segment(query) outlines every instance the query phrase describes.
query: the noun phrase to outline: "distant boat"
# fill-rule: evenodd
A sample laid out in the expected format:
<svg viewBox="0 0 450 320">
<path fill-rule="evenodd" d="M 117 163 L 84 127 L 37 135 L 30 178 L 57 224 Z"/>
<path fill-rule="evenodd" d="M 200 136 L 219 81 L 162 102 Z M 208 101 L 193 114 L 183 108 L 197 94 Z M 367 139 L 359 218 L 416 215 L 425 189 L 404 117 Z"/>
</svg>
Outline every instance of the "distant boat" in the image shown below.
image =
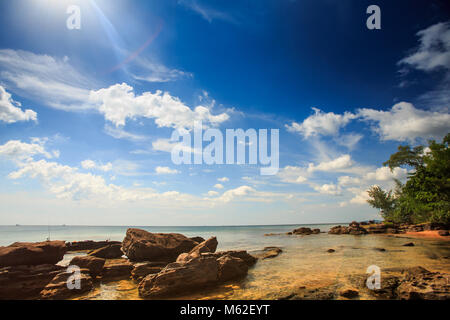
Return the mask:
<svg viewBox="0 0 450 320">
<path fill-rule="evenodd" d="M 64 227 L 66 227 L 66 224 L 61 225 Z"/>
<path fill-rule="evenodd" d="M 21 226 L 18 224 L 16 224 L 16 226 Z"/>
</svg>

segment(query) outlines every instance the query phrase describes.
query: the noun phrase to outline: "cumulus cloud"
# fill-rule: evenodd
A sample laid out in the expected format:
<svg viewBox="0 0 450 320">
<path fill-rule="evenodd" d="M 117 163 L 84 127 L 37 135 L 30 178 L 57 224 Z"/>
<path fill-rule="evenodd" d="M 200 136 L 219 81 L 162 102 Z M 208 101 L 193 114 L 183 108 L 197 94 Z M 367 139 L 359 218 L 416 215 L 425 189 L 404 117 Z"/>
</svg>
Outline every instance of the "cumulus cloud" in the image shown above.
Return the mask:
<svg viewBox="0 0 450 320">
<path fill-rule="evenodd" d="M 29 120 L 36 121 L 37 119 L 37 113 L 31 109 L 27 109 L 24 111 L 20 108 L 21 104 L 19 102 L 15 101 L 11 98 L 11 94 L 6 91 L 4 87 L 0 85 L 0 121 L 8 123 L 12 123 L 20 121 L 31 121 Z"/>
<path fill-rule="evenodd" d="M 198 106 L 193 110 L 187 106 L 176 97 L 171 96 L 168 92 L 155 91 L 155 93 L 145 92 L 139 96 L 135 94 L 132 87 L 125 83 L 113 85 L 108 88 L 101 89 L 90 93 L 90 101 L 96 104 L 99 112 L 104 115 L 105 119 L 117 126 L 124 126 L 128 119 L 135 119 L 139 117 L 153 119 L 158 127 L 164 127 L 184 129 L 192 128 L 195 121 L 201 121 L 206 125 L 217 125 L 229 119 L 229 115 L 225 113 L 215 115 L 211 114 L 210 109 L 203 106 Z"/>
<path fill-rule="evenodd" d="M 356 116 L 350 112 L 346 112 L 343 114 L 336 114 L 332 112 L 326 113 L 316 108 L 311 108 L 314 110 L 314 114 L 305 119 L 302 123 L 292 122 L 291 125 L 285 125 L 288 131 L 300 133 L 305 138 L 322 135 L 328 136 L 337 135 L 340 129 L 348 124 L 351 120 L 356 118 Z"/>
<path fill-rule="evenodd" d="M 178 170 L 169 168 L 170 167 L 168 167 L 159 166 L 155 168 L 155 173 L 158 174 L 176 174 L 181 173 Z"/>
<path fill-rule="evenodd" d="M 256 192 L 256 190 L 249 186 L 240 186 L 240 187 L 226 191 L 220 197 L 216 198 L 216 201 L 221 202 L 229 202 L 233 200 L 238 197 L 242 197 Z"/>
<path fill-rule="evenodd" d="M 307 171 L 311 173 L 315 171 L 320 171 L 333 172 L 340 171 L 343 169 L 350 168 L 354 163 L 351 158 L 350 155 L 346 154 L 339 157 L 330 161 L 321 162 L 317 166 L 312 163 L 309 164 Z"/>
<path fill-rule="evenodd" d="M 313 187 L 314 189 L 315 190 L 320 193 L 330 195 L 338 195 L 341 193 L 340 189 L 337 185 L 333 184 L 324 184 L 322 185 Z"/>
<path fill-rule="evenodd" d="M 229 178 L 225 177 L 220 178 L 216 179 L 221 182 L 228 182 L 229 180 Z"/>
<path fill-rule="evenodd" d="M 415 108 L 412 104 L 405 102 L 401 102 L 392 106 L 391 110 L 385 111 L 364 108 L 358 110 L 358 114 L 363 120 L 375 123 L 373 130 L 380 135 L 381 140 L 409 141 L 413 142 L 418 138 L 440 138 L 446 134 L 449 130 L 450 117 L 450 113 L 428 111 Z"/>
<path fill-rule="evenodd" d="M 225 187 L 221 184 L 216 184 L 215 183 L 214 188 L 218 189 L 222 189 Z"/>
<path fill-rule="evenodd" d="M 18 161 L 31 160 L 33 156 L 37 155 L 41 155 L 49 159 L 58 156 L 58 152 L 53 152 L 53 154 L 45 150 L 44 143 L 43 141 L 37 140 L 35 139 L 33 143 L 26 143 L 19 140 L 11 140 L 4 144 L 0 146 L 0 155 L 14 161 Z"/>
<path fill-rule="evenodd" d="M 81 162 L 81 165 L 83 169 L 92 170 L 99 170 L 105 172 L 111 171 L 112 169 L 112 163 L 108 162 L 107 164 L 97 164 L 95 161 L 88 159 Z"/>
<path fill-rule="evenodd" d="M 441 68 L 450 69 L 450 22 L 446 22 L 444 23 L 438 23 L 418 32 L 417 34 L 420 43 L 417 49 L 410 55 L 399 61 L 398 65 L 408 65 L 420 70 L 429 72 Z"/>
</svg>

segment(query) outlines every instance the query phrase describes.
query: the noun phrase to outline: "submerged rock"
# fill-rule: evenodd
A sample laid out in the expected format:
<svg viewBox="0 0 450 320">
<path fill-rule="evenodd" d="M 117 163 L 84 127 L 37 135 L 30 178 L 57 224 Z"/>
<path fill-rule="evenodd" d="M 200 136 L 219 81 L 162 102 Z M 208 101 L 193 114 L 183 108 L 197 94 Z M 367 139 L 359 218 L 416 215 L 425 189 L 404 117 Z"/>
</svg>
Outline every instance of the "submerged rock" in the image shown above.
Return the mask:
<svg viewBox="0 0 450 320">
<path fill-rule="evenodd" d="M 40 293 L 40 299 L 48 299 L 57 300 L 66 299 L 72 296 L 78 295 L 92 290 L 93 286 L 91 277 L 87 274 L 88 270 L 86 269 L 81 269 L 79 274 L 73 273 L 66 270 L 66 271 L 59 273 L 52 279 L 50 283 L 46 285 L 44 289 Z M 77 287 L 76 282 L 79 281 L 79 287 Z M 70 282 L 72 286 L 68 286 Z"/>
<path fill-rule="evenodd" d="M 40 293 L 44 288 L 57 274 L 61 272 L 64 268 L 60 266 L 49 264 L 43 264 L 45 265 L 28 266 L 24 265 L 18 266 L 13 266 L 0 268 L 0 300 L 7 300 L 38 299 Z"/>
<path fill-rule="evenodd" d="M 119 258 L 123 256 L 123 253 L 121 249 L 121 244 L 110 244 L 110 245 L 97 249 L 94 250 L 88 253 L 90 254 L 88 255 L 105 259 L 114 259 Z"/>
<path fill-rule="evenodd" d="M 264 260 L 265 259 L 269 259 L 277 257 L 279 254 L 283 252 L 281 248 L 277 247 L 265 247 L 260 255 L 258 255 L 258 257 Z"/>
<path fill-rule="evenodd" d="M 126 236 L 122 243 L 122 250 L 131 261 L 175 261 L 181 253 L 189 252 L 191 250 L 197 245 L 197 242 L 180 234 L 174 233 L 169 233 L 165 234 L 161 233 L 152 233 L 139 229 L 131 228 L 127 230 Z"/>
<path fill-rule="evenodd" d="M 133 265 L 126 259 L 115 259 L 113 260 L 107 260 L 103 268 L 101 275 L 102 280 L 110 280 L 125 279 L 129 279 L 131 275 L 131 270 L 133 269 Z"/>
<path fill-rule="evenodd" d="M 64 241 L 47 241 L 45 242 L 28 243 L 22 242 L 17 242 L 5 247 L 0 247 L 0 267 L 23 265 L 31 265 L 54 264 L 62 260 L 67 249 Z"/>
<path fill-rule="evenodd" d="M 450 282 L 449 284 L 450 274 L 444 274 L 437 272 L 431 272 L 421 267 L 415 267 L 406 271 L 404 279 L 401 282 L 397 289 L 398 298 L 404 300 L 418 299 L 429 300 L 446 300 L 450 299 Z"/>
</svg>

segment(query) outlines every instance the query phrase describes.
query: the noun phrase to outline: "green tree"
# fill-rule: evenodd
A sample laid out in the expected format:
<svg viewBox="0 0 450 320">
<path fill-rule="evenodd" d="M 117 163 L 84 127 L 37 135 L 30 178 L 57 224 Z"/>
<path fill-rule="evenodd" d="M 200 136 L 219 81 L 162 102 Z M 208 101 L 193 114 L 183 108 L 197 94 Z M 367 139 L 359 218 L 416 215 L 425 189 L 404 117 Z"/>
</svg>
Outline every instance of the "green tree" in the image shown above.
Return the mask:
<svg viewBox="0 0 450 320">
<path fill-rule="evenodd" d="M 406 183 L 402 186 L 397 180 L 397 186 L 394 196 L 391 191 L 382 193 L 379 190 L 375 193 L 370 194 L 371 198 L 369 203 L 373 206 L 375 205 L 389 205 L 388 218 L 390 221 L 419 223 L 426 222 L 434 222 L 446 224 L 450 224 L 450 151 L 449 147 L 450 139 L 450 133 L 446 135 L 441 143 L 430 139 L 428 149 L 422 146 L 418 146 L 413 148 L 409 146 L 399 146 L 397 152 L 390 156 L 390 159 L 383 164 L 393 170 L 397 167 L 405 167 L 412 169 L 408 177 Z M 384 194 L 385 197 L 384 202 L 380 202 Z M 377 201 L 374 196 L 379 198 Z"/>
</svg>

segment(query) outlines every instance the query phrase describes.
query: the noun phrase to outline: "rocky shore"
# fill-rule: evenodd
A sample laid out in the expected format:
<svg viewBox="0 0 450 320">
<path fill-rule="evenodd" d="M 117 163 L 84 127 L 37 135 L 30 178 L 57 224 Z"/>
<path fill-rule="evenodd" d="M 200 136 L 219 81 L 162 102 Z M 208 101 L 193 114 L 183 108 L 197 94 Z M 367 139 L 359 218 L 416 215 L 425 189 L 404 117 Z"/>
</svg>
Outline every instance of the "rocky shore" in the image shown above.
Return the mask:
<svg viewBox="0 0 450 320">
<path fill-rule="evenodd" d="M 174 297 L 183 293 L 196 291 L 230 281 L 245 279 L 249 268 L 257 262 L 257 258 L 244 251 L 228 251 L 216 252 L 218 243 L 215 237 L 205 240 L 200 237 L 189 238 L 179 234 L 152 233 L 138 229 L 128 229 L 123 242 L 111 241 L 86 241 L 67 243 L 60 241 L 51 241 L 35 243 L 17 243 L 4 247 L 0 247 L 0 299 L 69 299 L 91 291 L 96 283 L 126 279 L 133 279 L 137 284 L 141 298 Z M 70 262 L 68 268 L 57 265 L 68 251 L 86 254 L 75 256 Z M 79 279 L 79 287 L 70 289 L 68 283 Z M 78 268 L 79 274 L 75 275 L 73 266 Z"/>
<path fill-rule="evenodd" d="M 5 247 L 0 247 L 0 299 L 71 299 L 88 295 L 96 290 L 101 284 L 125 281 L 134 287 L 136 294 L 145 299 L 174 298 L 216 289 L 228 284 L 233 285 L 246 278 L 249 270 L 259 260 L 269 262 L 273 259 L 284 255 L 282 247 L 269 246 L 252 255 L 245 251 L 217 251 L 218 242 L 215 236 L 205 240 L 200 237 L 189 238 L 181 234 L 171 233 L 151 233 L 144 230 L 131 228 L 127 230 L 123 241 L 86 241 L 74 242 L 52 241 L 33 243 L 15 243 Z M 365 282 L 368 275 L 350 275 L 352 286 L 341 287 L 303 288 L 285 297 L 287 299 L 357 299 L 371 297 L 378 299 L 450 299 L 449 277 L 447 273 L 432 272 L 420 267 L 383 271 L 382 289 L 368 291 Z M 353 222 L 346 226 L 336 226 L 330 229 L 328 233 L 334 235 L 344 235 L 361 236 L 372 234 L 406 235 L 410 232 L 440 232 L 444 238 L 449 236 L 446 227 L 429 224 L 408 226 L 379 223 L 363 223 Z M 293 237 L 320 237 L 324 232 L 318 229 L 302 227 L 284 234 Z M 79 288 L 71 289 L 66 285 L 74 280 L 74 265 L 78 271 Z M 322 251 L 324 255 L 337 255 L 341 251 L 337 248 Z M 65 257 L 73 256 L 68 265 L 62 266 L 61 260 Z M 405 242 L 403 246 L 414 246 L 414 242 Z M 386 251 L 382 248 L 372 248 L 381 251 Z"/>
</svg>

